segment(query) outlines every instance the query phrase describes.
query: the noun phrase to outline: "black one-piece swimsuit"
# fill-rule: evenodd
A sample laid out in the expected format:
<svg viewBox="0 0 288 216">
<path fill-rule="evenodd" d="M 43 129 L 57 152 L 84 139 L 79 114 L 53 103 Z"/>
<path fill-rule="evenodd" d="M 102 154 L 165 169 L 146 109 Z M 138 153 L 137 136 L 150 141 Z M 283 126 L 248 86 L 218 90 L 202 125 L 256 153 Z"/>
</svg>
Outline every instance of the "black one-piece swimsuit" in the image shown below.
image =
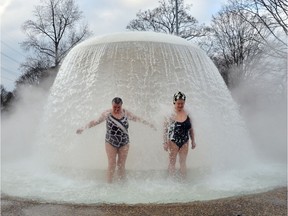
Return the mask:
<svg viewBox="0 0 288 216">
<path fill-rule="evenodd" d="M 188 132 L 191 128 L 192 127 L 189 116 L 188 115 L 186 119 L 184 122 L 180 122 L 174 121 L 170 124 L 169 129 L 169 139 L 172 141 L 180 148 L 186 143 L 187 143 L 189 139 L 189 135 Z"/>
</svg>

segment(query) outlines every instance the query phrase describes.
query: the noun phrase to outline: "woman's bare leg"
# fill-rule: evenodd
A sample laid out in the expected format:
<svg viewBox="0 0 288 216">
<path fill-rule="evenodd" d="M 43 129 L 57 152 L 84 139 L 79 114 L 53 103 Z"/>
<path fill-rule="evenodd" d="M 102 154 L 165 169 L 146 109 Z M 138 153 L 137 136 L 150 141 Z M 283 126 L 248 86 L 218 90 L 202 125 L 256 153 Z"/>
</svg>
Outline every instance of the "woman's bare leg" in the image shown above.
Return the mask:
<svg viewBox="0 0 288 216">
<path fill-rule="evenodd" d="M 118 171 L 118 175 L 120 180 L 125 179 L 126 175 L 126 168 L 125 170 L 126 161 L 128 153 L 129 148 L 129 144 L 126 144 L 126 145 L 119 148 L 118 153 L 118 159 L 117 163 Z"/>
<path fill-rule="evenodd" d="M 105 147 L 106 149 L 106 153 L 108 158 L 108 162 L 107 177 L 107 181 L 108 183 L 112 183 L 115 170 L 116 166 L 116 162 L 117 150 L 118 152 L 117 148 L 113 147 L 111 144 L 107 143 L 106 143 Z"/>
<path fill-rule="evenodd" d="M 187 156 L 188 152 L 188 143 L 185 144 L 180 148 L 179 153 L 179 157 L 180 169 L 180 173 L 182 178 L 185 179 L 187 174 L 186 161 Z"/>
<path fill-rule="evenodd" d="M 179 147 L 173 142 L 169 142 L 168 146 L 169 152 L 169 163 L 168 170 L 169 176 L 175 177 L 173 176 L 175 176 L 176 166 L 176 162 L 177 154 L 179 150 Z"/>
</svg>

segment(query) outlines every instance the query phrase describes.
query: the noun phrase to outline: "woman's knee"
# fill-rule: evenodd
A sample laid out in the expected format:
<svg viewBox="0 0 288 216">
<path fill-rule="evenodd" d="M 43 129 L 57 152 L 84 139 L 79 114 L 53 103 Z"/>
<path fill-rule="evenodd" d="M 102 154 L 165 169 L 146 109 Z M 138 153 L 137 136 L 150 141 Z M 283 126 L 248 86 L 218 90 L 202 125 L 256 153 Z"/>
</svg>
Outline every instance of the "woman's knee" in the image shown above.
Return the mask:
<svg viewBox="0 0 288 216">
<path fill-rule="evenodd" d="M 112 159 L 108 160 L 108 167 L 112 169 L 115 169 L 116 167 L 116 160 Z"/>
<path fill-rule="evenodd" d="M 108 166 L 108 170 L 111 172 L 114 172 L 116 170 L 116 166 Z"/>
</svg>

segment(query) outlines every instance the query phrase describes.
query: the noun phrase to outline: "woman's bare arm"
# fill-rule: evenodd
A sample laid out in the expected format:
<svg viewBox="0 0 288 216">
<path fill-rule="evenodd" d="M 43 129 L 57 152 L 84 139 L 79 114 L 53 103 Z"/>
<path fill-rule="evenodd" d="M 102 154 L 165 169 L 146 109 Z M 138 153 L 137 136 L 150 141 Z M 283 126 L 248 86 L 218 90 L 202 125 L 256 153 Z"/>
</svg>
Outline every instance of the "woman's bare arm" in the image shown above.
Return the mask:
<svg viewBox="0 0 288 216">
<path fill-rule="evenodd" d="M 134 122 L 139 122 L 151 127 L 152 128 L 156 129 L 156 128 L 153 124 L 149 122 L 144 119 L 141 118 L 137 116 L 131 112 L 127 110 L 125 110 L 127 116 L 129 120 L 136 121 Z"/>
<path fill-rule="evenodd" d="M 194 131 L 192 127 L 191 128 L 189 131 L 189 133 L 191 140 L 192 148 L 193 150 L 196 146 L 195 139 Z"/>
<path fill-rule="evenodd" d="M 168 151 L 168 133 L 169 121 L 167 117 L 166 117 L 163 124 L 163 147 L 165 151 Z"/>
<path fill-rule="evenodd" d="M 91 121 L 83 127 L 79 128 L 80 129 L 77 129 L 76 133 L 79 134 L 80 134 L 86 129 L 88 129 L 97 125 L 103 122 L 107 117 L 110 111 L 111 110 L 106 110 L 108 111 L 103 112 L 98 119 L 93 120 Z"/>
</svg>

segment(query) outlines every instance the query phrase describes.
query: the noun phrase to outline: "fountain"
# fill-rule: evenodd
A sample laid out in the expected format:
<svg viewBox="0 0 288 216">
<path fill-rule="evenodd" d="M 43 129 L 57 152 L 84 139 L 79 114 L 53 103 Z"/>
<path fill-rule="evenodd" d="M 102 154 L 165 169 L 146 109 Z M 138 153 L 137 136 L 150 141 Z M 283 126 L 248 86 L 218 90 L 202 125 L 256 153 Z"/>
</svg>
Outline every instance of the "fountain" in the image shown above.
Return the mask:
<svg viewBox="0 0 288 216">
<path fill-rule="evenodd" d="M 86 40 L 72 49 L 65 59 L 50 92 L 33 149 L 35 156 L 28 163 L 29 170 L 18 169 L 18 178 L 13 178 L 17 166 L 4 166 L 3 191 L 9 194 L 53 201 L 85 203 L 141 203 L 152 202 L 159 203 L 182 202 L 211 199 L 262 190 L 283 184 L 285 177 L 281 176 L 278 180 L 270 179 L 271 171 L 266 177 L 266 171 L 259 171 L 259 164 L 255 156 L 253 145 L 250 140 L 244 122 L 240 116 L 238 108 L 214 64 L 201 49 L 178 37 L 159 33 L 141 32 L 127 32 L 100 36 Z M 75 133 L 76 129 L 99 116 L 101 112 L 111 107 L 111 99 L 118 96 L 124 100 L 123 106 L 137 115 L 149 120 L 157 127 L 157 131 L 134 122 L 130 123 L 131 144 L 127 161 L 128 179 L 126 183 L 106 184 L 104 175 L 107 164 L 107 160 L 104 146 L 105 124 L 101 124 L 86 131 L 80 136 Z M 172 109 L 172 96 L 179 89 L 187 95 L 186 106 L 192 119 L 196 137 L 197 148 L 188 153 L 188 181 L 184 184 L 166 179 L 166 170 L 168 163 L 168 155 L 162 148 L 162 125 L 164 117 Z M 273 175 L 281 173 L 282 167 L 273 166 Z M 37 167 L 32 165 L 31 161 L 37 161 Z M 15 188 L 17 184 L 25 185 L 25 187 Z M 32 180 L 33 186 L 29 185 Z"/>
</svg>

